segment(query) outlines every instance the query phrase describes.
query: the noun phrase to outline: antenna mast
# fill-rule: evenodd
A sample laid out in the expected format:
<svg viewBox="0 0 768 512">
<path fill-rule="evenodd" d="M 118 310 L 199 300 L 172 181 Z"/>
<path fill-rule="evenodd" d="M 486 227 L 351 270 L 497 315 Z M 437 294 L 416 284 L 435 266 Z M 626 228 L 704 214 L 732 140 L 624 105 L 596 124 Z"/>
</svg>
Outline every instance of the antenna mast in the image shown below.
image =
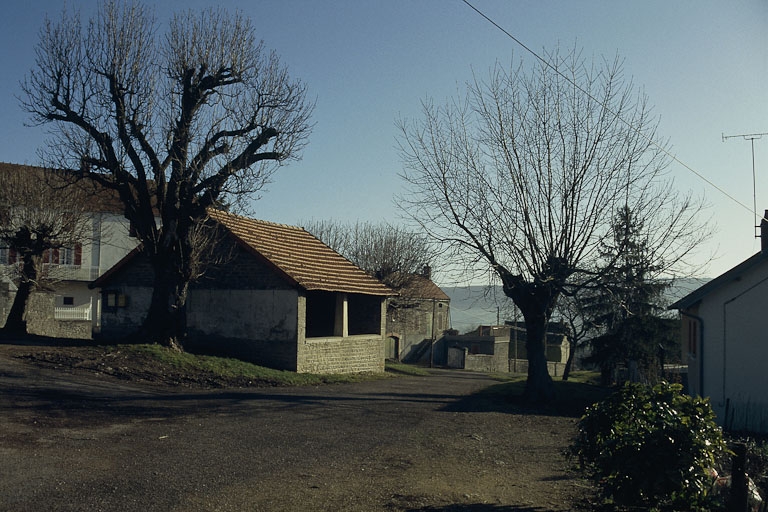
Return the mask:
<svg viewBox="0 0 768 512">
<path fill-rule="evenodd" d="M 729 139 L 734 138 L 741 138 L 744 140 L 749 140 L 751 144 L 752 166 L 753 188 L 753 213 L 755 219 L 759 218 L 762 220 L 762 216 L 758 217 L 756 205 L 756 179 L 755 164 L 754 141 L 760 139 L 768 133 L 754 133 L 752 134 L 727 135 L 722 134 L 722 141 L 725 142 Z M 760 238 L 760 224 L 755 226 L 755 238 Z"/>
</svg>

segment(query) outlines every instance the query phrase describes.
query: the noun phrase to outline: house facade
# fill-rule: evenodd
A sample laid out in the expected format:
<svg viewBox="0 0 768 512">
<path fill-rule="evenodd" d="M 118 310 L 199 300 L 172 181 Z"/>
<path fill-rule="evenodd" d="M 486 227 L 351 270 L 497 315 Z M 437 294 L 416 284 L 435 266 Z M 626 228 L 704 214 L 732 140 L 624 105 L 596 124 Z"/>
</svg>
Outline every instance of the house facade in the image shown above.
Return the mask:
<svg viewBox="0 0 768 512">
<path fill-rule="evenodd" d="M 99 320 L 100 298 L 88 285 L 114 265 L 137 245 L 137 239 L 131 236 L 129 223 L 122 214 L 122 205 L 117 197 L 108 191 L 89 183 L 93 188 L 93 194 L 89 196 L 88 213 L 81 221 L 87 223 L 83 230 L 88 235 L 79 243 L 72 247 L 64 247 L 48 251 L 43 257 L 42 264 L 47 284 L 44 289 L 34 293 L 26 315 L 29 333 L 49 336 L 87 338 L 100 329 Z M 13 248 L 0 243 L 0 326 L 4 324 L 15 294 L 14 280 L 19 263 Z M 45 169 L 23 165 L 0 163 L 0 173 L 47 173 Z M 66 194 L 68 189 L 62 189 L 61 193 Z"/>
<path fill-rule="evenodd" d="M 203 277 L 191 285 L 187 301 L 188 347 L 193 350 L 232 356 L 270 367 L 299 372 L 326 373 L 379 372 L 384 371 L 384 339 L 386 324 L 386 299 L 393 291 L 348 261 L 302 228 L 266 222 L 211 210 L 210 218 L 224 228 L 226 236 L 217 245 L 218 251 L 226 256 L 223 263 L 210 267 Z M 129 334 L 140 326 L 149 307 L 152 290 L 152 269 L 146 256 L 136 249 L 92 285 L 100 291 L 102 299 L 101 336 L 120 337 Z"/>
<path fill-rule="evenodd" d="M 764 237 L 762 251 L 699 288 L 670 306 L 680 312 L 683 363 L 688 364 L 688 386 L 690 394 L 709 398 L 719 424 L 729 430 L 768 433 L 768 379 L 765 374 L 768 361 L 768 317 L 765 312 L 768 301 L 768 239 Z"/>
<path fill-rule="evenodd" d="M 499 372 L 527 373 L 528 365 L 526 345 L 527 333 L 524 322 L 507 321 L 504 325 L 481 325 L 475 331 L 465 334 L 443 336 L 436 345 L 436 361 L 445 361 L 446 366 L 480 371 Z M 549 373 L 553 376 L 562 376 L 570 350 L 567 327 L 562 323 L 550 322 L 547 328 L 545 351 Z"/>
<path fill-rule="evenodd" d="M 399 291 L 398 296 L 389 298 L 387 310 L 387 357 L 408 362 L 417 362 L 430 357 L 432 343 L 443 335 L 450 327 L 450 298 L 432 281 L 429 267 L 425 267 L 423 273 L 411 275 L 406 285 Z"/>
</svg>

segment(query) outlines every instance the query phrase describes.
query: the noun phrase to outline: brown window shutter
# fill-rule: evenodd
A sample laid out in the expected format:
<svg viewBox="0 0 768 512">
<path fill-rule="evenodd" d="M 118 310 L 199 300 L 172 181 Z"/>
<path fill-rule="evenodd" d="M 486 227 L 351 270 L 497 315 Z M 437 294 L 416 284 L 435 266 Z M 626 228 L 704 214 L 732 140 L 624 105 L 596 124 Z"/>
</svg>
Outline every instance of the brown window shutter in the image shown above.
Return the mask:
<svg viewBox="0 0 768 512">
<path fill-rule="evenodd" d="M 78 243 L 78 244 L 75 245 L 74 250 L 74 259 L 73 264 L 76 266 L 81 266 L 82 260 L 82 245 Z"/>
</svg>

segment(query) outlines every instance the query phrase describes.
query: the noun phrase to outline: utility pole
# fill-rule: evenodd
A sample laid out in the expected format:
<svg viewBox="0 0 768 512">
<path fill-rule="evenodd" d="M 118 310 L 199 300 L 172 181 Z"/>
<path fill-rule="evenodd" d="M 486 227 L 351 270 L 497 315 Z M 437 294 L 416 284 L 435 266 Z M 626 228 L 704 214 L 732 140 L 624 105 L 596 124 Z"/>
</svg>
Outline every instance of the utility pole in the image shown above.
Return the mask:
<svg viewBox="0 0 768 512">
<path fill-rule="evenodd" d="M 749 140 L 751 144 L 752 166 L 753 188 L 753 214 L 755 219 L 759 218 L 762 222 L 763 216 L 758 217 L 756 203 L 756 177 L 755 164 L 754 141 L 761 139 L 764 135 L 768 135 L 768 133 L 754 133 L 752 134 L 727 135 L 722 134 L 722 141 L 725 142 L 729 139 L 734 138 L 741 138 L 744 140 Z M 755 227 L 755 238 L 760 238 L 760 223 L 759 221 Z"/>
</svg>

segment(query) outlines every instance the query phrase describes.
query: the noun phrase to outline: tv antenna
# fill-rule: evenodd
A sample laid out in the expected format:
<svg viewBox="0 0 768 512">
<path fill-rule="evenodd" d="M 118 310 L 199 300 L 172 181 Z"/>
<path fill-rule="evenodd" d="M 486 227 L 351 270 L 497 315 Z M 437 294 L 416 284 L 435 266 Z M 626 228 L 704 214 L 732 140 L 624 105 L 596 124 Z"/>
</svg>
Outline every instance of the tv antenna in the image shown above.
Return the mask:
<svg viewBox="0 0 768 512">
<path fill-rule="evenodd" d="M 722 141 L 725 142 L 729 139 L 734 138 L 741 138 L 750 141 L 751 145 L 752 166 L 753 188 L 753 213 L 755 219 L 759 218 L 762 222 L 763 216 L 758 217 L 756 203 L 756 179 L 755 164 L 754 141 L 759 140 L 764 136 L 768 135 L 768 133 L 754 133 L 750 134 L 726 135 L 722 134 Z M 760 226 L 759 224 L 755 226 L 755 238 L 760 238 Z"/>
</svg>

